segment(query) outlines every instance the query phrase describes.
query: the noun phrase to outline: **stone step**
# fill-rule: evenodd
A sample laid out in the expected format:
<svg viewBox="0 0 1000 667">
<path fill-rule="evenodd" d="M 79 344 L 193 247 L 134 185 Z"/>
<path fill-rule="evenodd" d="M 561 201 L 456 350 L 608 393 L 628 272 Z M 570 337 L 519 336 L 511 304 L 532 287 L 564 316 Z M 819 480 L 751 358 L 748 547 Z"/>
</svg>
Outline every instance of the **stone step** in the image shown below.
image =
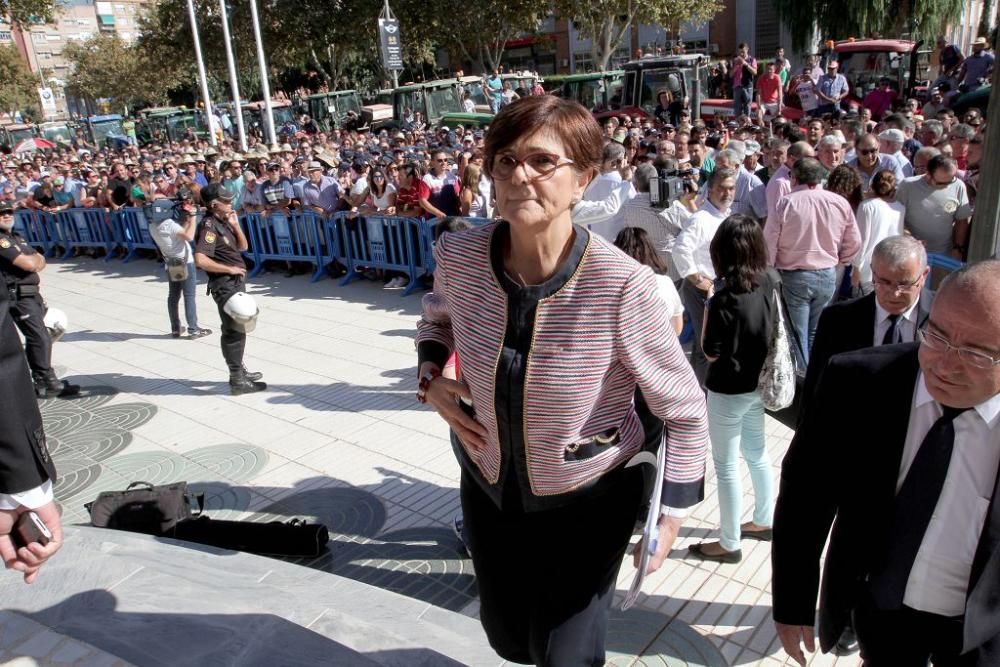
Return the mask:
<svg viewBox="0 0 1000 667">
<path fill-rule="evenodd" d="M 4 581 L 0 589 L 6 607 L 32 613 L 33 618 L 66 635 L 84 639 L 108 652 L 141 665 L 230 664 L 234 665 L 279 664 L 419 665 L 500 664 L 500 660 L 489 647 L 477 620 L 353 580 L 269 558 L 90 527 L 67 527 L 65 548 L 48 566 L 30 592 Z"/>
</svg>

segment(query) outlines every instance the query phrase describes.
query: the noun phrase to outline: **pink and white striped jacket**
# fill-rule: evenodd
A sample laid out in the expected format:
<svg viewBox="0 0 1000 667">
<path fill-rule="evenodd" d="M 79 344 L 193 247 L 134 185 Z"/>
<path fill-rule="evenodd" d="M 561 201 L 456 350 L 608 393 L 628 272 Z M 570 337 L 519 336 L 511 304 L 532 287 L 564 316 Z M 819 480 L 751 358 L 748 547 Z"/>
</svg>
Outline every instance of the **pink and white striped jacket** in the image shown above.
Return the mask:
<svg viewBox="0 0 1000 667">
<path fill-rule="evenodd" d="M 666 423 L 668 453 L 663 502 L 675 507 L 687 507 L 700 500 L 708 441 L 705 398 L 676 337 L 671 331 L 666 307 L 659 294 L 653 273 L 598 236 L 591 235 L 579 266 L 563 287 L 538 303 L 531 347 L 526 360 L 523 428 L 530 486 L 534 496 L 552 496 L 584 488 L 640 451 L 645 434 L 632 402 L 637 383 L 651 411 Z M 491 240 L 498 223 L 460 233 L 443 235 L 436 244 L 435 292 L 418 325 L 417 343 L 434 340 L 460 356 L 463 379 L 471 389 L 478 421 L 488 430 L 485 450 L 464 449 L 487 483 L 497 485 L 502 467 L 494 397 L 496 372 L 506 330 L 507 296 L 492 270 L 490 255 Z M 574 454 L 586 443 L 594 454 L 582 459 Z"/>
</svg>

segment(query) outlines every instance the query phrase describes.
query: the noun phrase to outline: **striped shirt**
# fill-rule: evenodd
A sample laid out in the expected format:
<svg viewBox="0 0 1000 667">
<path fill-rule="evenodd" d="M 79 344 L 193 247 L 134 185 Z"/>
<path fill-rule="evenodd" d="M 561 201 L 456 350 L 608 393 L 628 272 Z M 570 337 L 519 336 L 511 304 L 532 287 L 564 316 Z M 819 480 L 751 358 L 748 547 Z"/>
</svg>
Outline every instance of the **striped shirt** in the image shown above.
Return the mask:
<svg viewBox="0 0 1000 667">
<path fill-rule="evenodd" d="M 584 489 L 637 453 L 643 444 L 644 431 L 633 405 L 635 387 L 640 387 L 651 411 L 666 423 L 667 466 L 662 502 L 673 507 L 689 507 L 701 499 L 708 442 L 705 399 L 676 337 L 669 334 L 669 315 L 653 273 L 595 234 L 590 236 L 579 266 L 563 287 L 538 303 L 533 336 L 526 363 L 523 411 L 523 428 L 530 490 L 538 498 Z M 497 365 L 507 327 L 507 297 L 492 268 L 490 250 L 496 223 L 439 238 L 435 248 L 435 309 L 426 309 L 418 326 L 417 343 L 436 342 L 460 356 L 464 381 L 470 386 L 478 420 L 487 430 L 484 450 L 464 449 L 486 482 L 496 486 L 501 474 L 501 451 L 495 407 Z M 566 454 L 616 428 L 619 436 L 583 460 Z"/>
</svg>

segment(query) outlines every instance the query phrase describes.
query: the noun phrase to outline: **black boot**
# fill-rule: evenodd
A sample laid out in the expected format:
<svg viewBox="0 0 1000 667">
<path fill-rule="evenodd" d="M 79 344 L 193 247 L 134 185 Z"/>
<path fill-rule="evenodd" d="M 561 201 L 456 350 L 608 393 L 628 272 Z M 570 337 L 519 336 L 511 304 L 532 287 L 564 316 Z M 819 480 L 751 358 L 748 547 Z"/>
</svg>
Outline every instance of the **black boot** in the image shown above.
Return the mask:
<svg viewBox="0 0 1000 667">
<path fill-rule="evenodd" d="M 52 369 L 42 372 L 37 371 L 32 373 L 37 398 L 64 397 L 70 397 L 79 394 L 80 387 L 61 380 L 57 376 Z"/>
<path fill-rule="evenodd" d="M 244 377 L 248 380 L 254 382 L 261 380 L 264 375 L 260 372 L 252 372 L 248 370 L 244 365 L 242 369 Z"/>
<path fill-rule="evenodd" d="M 231 395 L 239 395 L 264 391 L 267 387 L 266 383 L 251 380 L 242 370 L 236 373 L 231 373 L 229 383 L 230 385 Z"/>
</svg>

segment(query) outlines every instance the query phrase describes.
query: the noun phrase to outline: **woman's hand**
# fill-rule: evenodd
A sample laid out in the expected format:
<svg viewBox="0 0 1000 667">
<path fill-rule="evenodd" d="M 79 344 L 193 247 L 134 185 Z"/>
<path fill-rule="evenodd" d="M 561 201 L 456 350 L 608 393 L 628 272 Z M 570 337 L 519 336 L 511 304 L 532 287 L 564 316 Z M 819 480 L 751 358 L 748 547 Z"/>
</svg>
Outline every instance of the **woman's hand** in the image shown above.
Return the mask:
<svg viewBox="0 0 1000 667">
<path fill-rule="evenodd" d="M 459 405 L 459 399 L 465 398 L 471 401 L 472 396 L 468 386 L 462 383 L 442 377 L 437 377 L 428 384 L 425 396 L 426 402 L 432 406 L 458 436 L 465 445 L 476 450 L 482 450 L 486 447 L 485 438 L 488 432 L 482 425 L 463 411 Z"/>
<path fill-rule="evenodd" d="M 655 553 L 651 554 L 647 564 L 646 575 L 651 574 L 660 568 L 671 550 L 682 524 L 682 518 L 664 516 L 658 520 L 658 533 Z M 633 566 L 639 568 L 642 551 L 646 548 L 645 537 L 637 544 L 633 554 Z M 652 507 L 649 511 L 655 511 Z"/>
</svg>

